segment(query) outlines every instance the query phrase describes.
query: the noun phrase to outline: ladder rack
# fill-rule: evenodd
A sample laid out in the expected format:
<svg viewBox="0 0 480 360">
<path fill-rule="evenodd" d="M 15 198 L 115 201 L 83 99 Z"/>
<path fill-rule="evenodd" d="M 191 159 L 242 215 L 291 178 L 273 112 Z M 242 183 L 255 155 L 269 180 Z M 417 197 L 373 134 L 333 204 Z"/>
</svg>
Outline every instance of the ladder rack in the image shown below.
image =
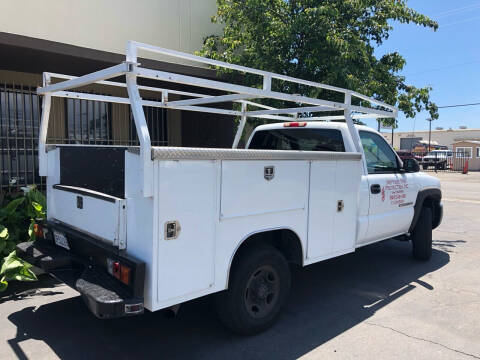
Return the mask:
<svg viewBox="0 0 480 360">
<path fill-rule="evenodd" d="M 345 119 L 355 144 L 357 151 L 361 153 L 361 145 L 358 133 L 353 123 L 353 119 L 372 118 L 396 118 L 398 113 L 397 108 L 354 91 L 265 71 L 219 61 L 133 41 L 128 41 L 125 62 L 93 73 L 78 77 L 52 73 L 43 73 L 43 87 L 37 89 L 38 94 L 44 96 L 39 143 L 39 163 L 40 175 L 46 176 L 48 172 L 47 165 L 46 142 L 51 102 L 51 97 L 60 97 L 126 104 L 130 104 L 140 144 L 140 155 L 142 159 L 143 185 L 144 196 L 151 196 L 152 192 L 151 176 L 152 166 L 150 137 L 143 109 L 144 106 L 211 113 L 241 117 L 233 143 L 233 149 L 237 147 L 248 118 L 257 118 L 281 121 L 298 121 L 298 115 L 303 113 L 320 114 L 304 119 L 310 121 L 319 121 Z M 261 76 L 263 80 L 263 89 L 256 88 L 223 81 L 212 80 L 145 68 L 141 67 L 137 60 L 139 50 L 197 63 Z M 344 102 L 338 102 L 294 94 L 272 91 L 272 79 L 331 91 L 343 94 Z M 137 85 L 137 77 L 190 86 L 199 88 L 220 90 L 227 94 L 214 96 L 207 94 L 181 91 L 157 87 Z M 74 89 L 91 84 L 98 84 L 116 87 L 126 87 L 129 97 L 88 94 L 74 91 Z M 276 108 L 252 101 L 256 99 L 273 99 L 296 104 L 296 107 Z M 140 95 L 140 90 L 161 92 L 162 101 L 153 101 L 143 100 Z M 204 105 L 222 103 L 227 102 L 241 103 L 241 111 L 209 107 Z M 169 93 L 191 97 L 192 99 L 169 101 Z M 352 105 L 353 98 L 368 102 L 371 107 Z M 107 80 L 123 75 L 127 78 L 125 83 L 115 82 Z M 322 112 L 343 111 L 343 115 L 321 115 Z M 52 85 L 51 78 L 64 79 Z"/>
</svg>

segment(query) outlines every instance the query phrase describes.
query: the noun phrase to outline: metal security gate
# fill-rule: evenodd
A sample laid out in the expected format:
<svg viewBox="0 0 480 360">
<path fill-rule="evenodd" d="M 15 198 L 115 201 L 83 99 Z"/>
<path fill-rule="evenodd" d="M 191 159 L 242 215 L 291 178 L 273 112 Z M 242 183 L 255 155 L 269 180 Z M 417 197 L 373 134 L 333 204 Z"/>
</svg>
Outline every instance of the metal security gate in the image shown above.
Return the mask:
<svg viewBox="0 0 480 360">
<path fill-rule="evenodd" d="M 17 191 L 20 187 L 33 184 L 40 188 L 44 188 L 44 179 L 38 175 L 38 149 L 39 127 L 41 111 L 41 98 L 36 93 L 36 87 L 30 86 L 11 84 L 0 80 L 0 193 L 4 192 Z M 119 145 L 138 146 L 139 142 L 129 105 L 107 103 L 98 101 L 74 99 L 54 99 L 58 102 L 53 106 L 52 113 L 53 120 L 50 124 L 47 142 L 61 144 Z M 166 109 L 149 107 L 145 106 L 144 110 L 153 146 L 163 146 L 168 145 L 167 130 Z M 112 117 L 118 120 L 112 122 Z M 156 101 L 159 99 L 150 99 Z"/>
<path fill-rule="evenodd" d="M 419 165 L 423 171 L 444 172 L 463 172 L 469 170 L 469 160 L 471 160 L 471 154 L 466 153 L 462 151 L 448 151 L 444 153 L 433 152 L 426 154 L 428 153 L 411 153 L 417 159 L 419 159 Z"/>
<path fill-rule="evenodd" d="M 43 186 L 43 181 L 38 174 L 38 162 L 37 155 L 39 124 L 39 120 L 41 112 L 41 107 L 40 98 L 36 93 L 34 88 L 17 85 L 10 85 L 2 83 L 0 89 L 0 191 L 9 191 L 18 188 L 27 184 L 34 184 L 38 186 Z"/>
</svg>

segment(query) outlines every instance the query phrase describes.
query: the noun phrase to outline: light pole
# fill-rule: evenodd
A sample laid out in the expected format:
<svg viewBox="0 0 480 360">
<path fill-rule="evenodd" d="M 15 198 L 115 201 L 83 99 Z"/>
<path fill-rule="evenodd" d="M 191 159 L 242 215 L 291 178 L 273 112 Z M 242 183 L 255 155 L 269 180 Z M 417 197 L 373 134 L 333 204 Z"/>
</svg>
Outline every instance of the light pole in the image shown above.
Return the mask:
<svg viewBox="0 0 480 360">
<path fill-rule="evenodd" d="M 428 148 L 427 152 L 430 152 L 431 150 L 431 125 L 433 120 L 434 122 L 434 119 L 430 118 L 425 119 L 428 121 L 429 121 L 429 135 Z"/>
</svg>

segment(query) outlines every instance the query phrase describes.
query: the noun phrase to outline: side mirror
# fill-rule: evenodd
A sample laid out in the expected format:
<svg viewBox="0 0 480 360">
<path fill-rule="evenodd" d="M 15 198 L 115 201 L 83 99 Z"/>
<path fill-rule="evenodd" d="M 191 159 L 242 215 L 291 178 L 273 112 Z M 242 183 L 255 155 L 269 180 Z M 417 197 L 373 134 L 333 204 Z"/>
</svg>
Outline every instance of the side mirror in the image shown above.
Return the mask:
<svg viewBox="0 0 480 360">
<path fill-rule="evenodd" d="M 418 162 L 416 159 L 410 158 L 406 158 L 408 159 L 403 160 L 403 168 L 405 172 L 411 173 L 418 172 L 420 171 L 420 167 Z"/>
</svg>

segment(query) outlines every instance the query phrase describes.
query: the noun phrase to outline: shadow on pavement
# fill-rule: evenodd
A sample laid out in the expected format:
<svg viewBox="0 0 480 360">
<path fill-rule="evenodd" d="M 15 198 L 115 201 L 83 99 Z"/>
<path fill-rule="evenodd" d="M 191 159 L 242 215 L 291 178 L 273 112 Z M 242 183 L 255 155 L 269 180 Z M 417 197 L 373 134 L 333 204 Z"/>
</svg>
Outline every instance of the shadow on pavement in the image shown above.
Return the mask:
<svg viewBox="0 0 480 360">
<path fill-rule="evenodd" d="M 466 241 L 464 240 L 435 240 L 431 243 L 435 246 L 440 250 L 447 252 L 454 252 L 453 248 L 457 247 L 460 244 L 466 243 Z"/>
<path fill-rule="evenodd" d="M 8 341 L 18 358 L 27 358 L 18 344 L 27 339 L 35 339 L 44 342 L 61 358 L 108 358 L 125 359 L 129 358 L 236 359 L 260 359 L 264 358 L 291 359 L 299 357 L 356 325 L 368 318 L 378 310 L 418 286 L 433 290 L 432 286 L 419 278 L 446 265 L 449 261 L 448 252 L 434 249 L 432 259 L 428 262 L 419 262 L 412 259 L 410 244 L 390 240 L 385 242 L 362 248 L 355 253 L 310 266 L 304 269 L 294 269 L 292 294 L 283 314 L 275 326 L 266 332 L 253 337 L 242 337 L 233 335 L 222 327 L 216 319 L 207 296 L 184 304 L 176 318 L 168 320 L 162 312 L 148 313 L 141 316 L 114 320 L 98 320 L 88 311 L 80 297 L 72 298 L 41 306 L 35 312 L 32 306 L 12 314 L 8 318 L 17 328 L 17 337 Z"/>
<path fill-rule="evenodd" d="M 10 281 L 7 288 L 4 292 L 0 293 L 0 304 L 10 300 L 16 301 L 24 299 L 28 297 L 41 295 L 44 296 L 62 294 L 62 292 L 54 289 L 57 286 L 61 284 L 59 281 L 48 275 L 44 274 L 38 277 L 38 281 L 32 282 L 28 282 Z"/>
</svg>

